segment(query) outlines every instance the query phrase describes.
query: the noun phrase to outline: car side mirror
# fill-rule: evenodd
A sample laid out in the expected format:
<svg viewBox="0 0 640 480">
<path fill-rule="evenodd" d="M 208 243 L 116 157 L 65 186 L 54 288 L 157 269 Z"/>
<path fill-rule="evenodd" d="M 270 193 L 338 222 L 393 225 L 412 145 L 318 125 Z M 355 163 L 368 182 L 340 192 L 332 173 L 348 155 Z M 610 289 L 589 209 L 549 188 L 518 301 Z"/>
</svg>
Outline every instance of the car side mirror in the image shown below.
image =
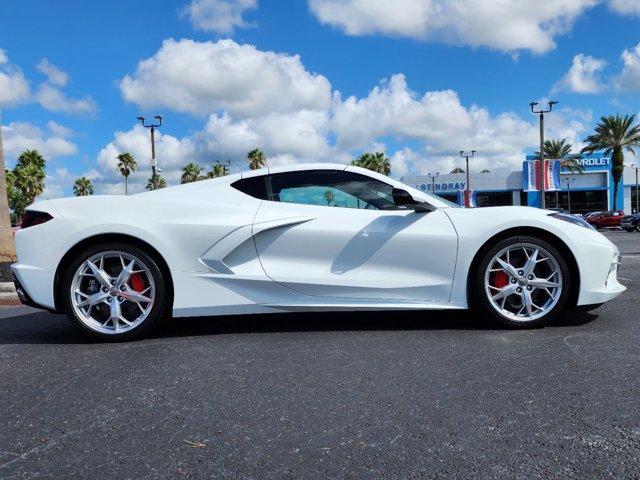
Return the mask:
<svg viewBox="0 0 640 480">
<path fill-rule="evenodd" d="M 405 190 L 397 188 L 393 188 L 392 194 L 394 202 L 396 206 L 404 206 L 412 209 L 418 213 L 425 213 L 430 212 L 434 210 L 431 206 L 426 203 L 417 200 L 413 198 L 411 194 Z"/>
</svg>

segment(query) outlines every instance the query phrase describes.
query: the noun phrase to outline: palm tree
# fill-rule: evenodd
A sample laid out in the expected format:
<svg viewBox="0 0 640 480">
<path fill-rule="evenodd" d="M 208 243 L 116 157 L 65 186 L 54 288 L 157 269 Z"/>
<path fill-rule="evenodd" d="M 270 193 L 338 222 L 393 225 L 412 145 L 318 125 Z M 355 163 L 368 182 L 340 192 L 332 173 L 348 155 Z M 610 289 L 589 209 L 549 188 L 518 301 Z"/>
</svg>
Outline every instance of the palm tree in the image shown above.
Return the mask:
<svg viewBox="0 0 640 480">
<path fill-rule="evenodd" d="M 247 153 L 247 161 L 251 170 L 256 170 L 261 168 L 265 166 L 266 162 L 266 158 L 263 152 L 260 149 L 256 148 Z"/>
<path fill-rule="evenodd" d="M 34 166 L 37 168 L 44 170 L 45 168 L 45 160 L 40 153 L 36 150 L 24 150 L 18 158 L 16 166 L 18 168 L 23 168 L 29 166 Z"/>
<path fill-rule="evenodd" d="M 603 149 L 606 156 L 611 155 L 612 167 L 612 176 L 614 184 L 613 210 L 617 210 L 618 186 L 623 174 L 624 164 L 624 149 L 635 155 L 634 147 L 640 145 L 640 125 L 633 125 L 635 119 L 635 115 L 622 115 L 618 114 L 614 116 L 602 116 L 599 123 L 595 126 L 595 134 L 588 136 L 585 140 L 587 146 L 582 149 L 582 153 L 592 153 Z"/>
<path fill-rule="evenodd" d="M 0 118 L 0 261 L 14 261 L 16 257 L 10 218 L 9 208 L 8 187 L 8 179 L 5 177 L 7 172 L 5 168 L 4 154 L 2 138 L 1 116 Z"/>
<path fill-rule="evenodd" d="M 146 190 L 156 190 L 161 188 L 165 188 L 167 185 L 166 181 L 163 177 L 158 174 L 153 174 L 148 180 L 146 186 L 145 185 Z"/>
<path fill-rule="evenodd" d="M 75 196 L 88 196 L 94 194 L 94 188 L 92 183 L 90 179 L 84 176 L 75 180 L 73 190 Z"/>
<path fill-rule="evenodd" d="M 5 169 L 6 188 L 8 200 L 8 204 L 13 213 L 13 223 L 19 224 L 23 214 L 28 204 L 24 195 L 16 186 L 16 171 Z"/>
<path fill-rule="evenodd" d="M 205 178 L 202 175 L 202 167 L 192 161 L 183 167 L 182 172 L 180 184 L 196 182 Z"/>
<path fill-rule="evenodd" d="M 554 139 L 545 141 L 543 146 L 545 158 L 548 159 L 559 159 L 561 168 L 567 170 L 571 173 L 583 173 L 584 169 L 577 161 L 580 157 L 580 155 L 574 154 L 571 153 L 572 147 L 565 138 L 558 140 Z M 537 150 L 535 154 L 537 158 L 540 158 L 540 154 Z"/>
<path fill-rule="evenodd" d="M 227 175 L 227 170 L 224 165 L 223 165 L 219 162 L 217 162 L 212 165 L 212 169 L 207 174 L 207 178 L 215 178 Z"/>
<path fill-rule="evenodd" d="M 129 194 L 128 193 L 128 176 L 132 173 L 136 171 L 137 167 L 137 163 L 133 156 L 129 152 L 125 152 L 117 155 L 116 159 L 118 160 L 117 167 L 120 172 L 125 178 L 125 195 Z"/>
<path fill-rule="evenodd" d="M 389 158 L 382 152 L 376 152 L 374 153 L 364 153 L 350 163 L 353 165 L 368 169 L 385 175 L 389 175 L 391 171 L 391 166 Z"/>
<path fill-rule="evenodd" d="M 14 171 L 14 184 L 23 194 L 28 205 L 30 205 L 37 197 L 43 193 L 45 185 L 46 174 L 45 167 L 45 161 L 41 154 L 36 150 L 26 150 L 19 155 Z"/>
<path fill-rule="evenodd" d="M 330 189 L 327 189 L 324 193 L 324 197 L 326 201 L 328 206 L 332 206 L 330 205 L 334 202 L 335 196 L 334 192 Z"/>
</svg>

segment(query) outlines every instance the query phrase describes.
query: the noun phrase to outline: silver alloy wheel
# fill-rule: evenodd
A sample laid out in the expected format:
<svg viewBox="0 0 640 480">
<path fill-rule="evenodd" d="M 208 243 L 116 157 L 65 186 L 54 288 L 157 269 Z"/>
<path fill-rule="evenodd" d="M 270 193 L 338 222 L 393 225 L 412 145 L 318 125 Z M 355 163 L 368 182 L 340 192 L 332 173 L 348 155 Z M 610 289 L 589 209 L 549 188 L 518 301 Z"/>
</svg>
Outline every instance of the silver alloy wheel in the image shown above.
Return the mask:
<svg viewBox="0 0 640 480">
<path fill-rule="evenodd" d="M 95 254 L 81 264 L 74 275 L 70 293 L 73 310 L 79 319 L 90 329 L 103 334 L 122 334 L 139 326 L 148 316 L 154 305 L 155 293 L 155 284 L 149 267 L 137 257 L 126 252 L 113 250 Z"/>
<path fill-rule="evenodd" d="M 562 295 L 563 281 L 561 270 L 557 260 L 545 249 L 536 244 L 528 243 L 518 243 L 504 248 L 493 257 L 489 263 L 485 275 L 485 290 L 491 305 L 499 314 L 513 321 L 520 322 L 527 322 L 535 320 L 545 315 L 554 308 Z"/>
</svg>

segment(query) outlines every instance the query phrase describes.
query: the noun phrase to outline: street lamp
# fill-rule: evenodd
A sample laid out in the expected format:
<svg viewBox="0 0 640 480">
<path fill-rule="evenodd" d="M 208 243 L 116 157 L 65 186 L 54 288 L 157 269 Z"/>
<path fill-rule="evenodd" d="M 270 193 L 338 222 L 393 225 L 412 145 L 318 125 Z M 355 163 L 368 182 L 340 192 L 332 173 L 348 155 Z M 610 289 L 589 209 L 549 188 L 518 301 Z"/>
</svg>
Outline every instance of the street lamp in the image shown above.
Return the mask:
<svg viewBox="0 0 640 480">
<path fill-rule="evenodd" d="M 466 159 L 466 178 L 467 190 L 470 190 L 470 184 L 469 163 L 469 158 L 473 158 L 474 157 L 476 152 L 475 150 L 471 150 L 471 152 L 468 152 L 460 151 L 460 156 Z"/>
<path fill-rule="evenodd" d="M 636 199 L 635 197 L 636 210 L 635 208 L 636 213 L 640 213 L 640 209 L 639 206 L 640 204 L 638 178 L 638 171 L 640 167 L 636 164 L 631 164 L 631 166 L 635 171 L 635 187 Z"/>
<path fill-rule="evenodd" d="M 152 179 L 156 179 L 157 170 L 155 154 L 155 129 L 161 126 L 163 118 L 162 116 L 157 115 L 153 117 L 158 121 L 155 123 L 145 124 L 145 119 L 142 115 L 136 118 L 141 121 L 142 126 L 146 128 L 150 128 L 151 134 L 151 145 L 152 155 L 151 159 L 152 167 Z M 154 182 L 152 180 L 151 185 L 152 190 L 153 188 Z"/>
<path fill-rule="evenodd" d="M 568 192 L 568 212 L 571 213 L 571 199 L 570 197 L 571 193 L 571 185 L 574 181 L 575 183 L 575 178 L 564 178 L 563 180 L 566 184 Z"/>
<path fill-rule="evenodd" d="M 531 113 L 539 114 L 540 122 L 540 166 L 539 170 L 540 176 L 540 186 L 541 204 L 541 208 L 545 209 L 545 196 L 544 179 L 545 175 L 544 152 L 544 114 L 552 111 L 554 105 L 558 103 L 557 101 L 549 101 L 547 110 L 542 108 L 536 110 L 535 107 L 540 104 L 537 102 L 530 102 Z"/>
<path fill-rule="evenodd" d="M 438 176 L 439 176 L 439 172 L 433 173 L 429 172 L 428 175 L 428 177 L 432 179 L 432 188 L 431 193 L 434 194 L 435 194 L 435 181 Z"/>
<path fill-rule="evenodd" d="M 218 166 L 219 164 L 222 168 L 222 175 L 225 176 L 227 175 L 230 167 L 231 162 L 232 161 L 228 160 L 224 162 L 221 162 L 218 160 L 215 162 Z"/>
</svg>

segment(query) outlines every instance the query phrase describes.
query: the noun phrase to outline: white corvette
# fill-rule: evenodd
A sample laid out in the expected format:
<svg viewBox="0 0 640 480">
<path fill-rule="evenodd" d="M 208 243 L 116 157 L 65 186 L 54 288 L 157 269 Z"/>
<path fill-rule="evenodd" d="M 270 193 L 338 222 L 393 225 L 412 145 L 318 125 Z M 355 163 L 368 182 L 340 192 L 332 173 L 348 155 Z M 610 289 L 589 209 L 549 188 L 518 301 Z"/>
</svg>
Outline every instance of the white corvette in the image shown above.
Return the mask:
<svg viewBox="0 0 640 480">
<path fill-rule="evenodd" d="M 357 167 L 331 164 L 304 165 L 252 171 L 130 196 L 94 196 L 37 202 L 30 208 L 16 237 L 18 261 L 13 267 L 19 296 L 27 304 L 66 313 L 77 327 L 94 337 L 128 339 L 145 335 L 165 314 L 176 317 L 302 311 L 435 309 L 476 309 L 480 319 L 490 317 L 508 326 L 525 327 L 543 325 L 562 309 L 590 309 L 617 296 L 626 288 L 617 282 L 618 248 L 578 217 L 527 207 L 462 208 L 381 175 Z"/>
</svg>

